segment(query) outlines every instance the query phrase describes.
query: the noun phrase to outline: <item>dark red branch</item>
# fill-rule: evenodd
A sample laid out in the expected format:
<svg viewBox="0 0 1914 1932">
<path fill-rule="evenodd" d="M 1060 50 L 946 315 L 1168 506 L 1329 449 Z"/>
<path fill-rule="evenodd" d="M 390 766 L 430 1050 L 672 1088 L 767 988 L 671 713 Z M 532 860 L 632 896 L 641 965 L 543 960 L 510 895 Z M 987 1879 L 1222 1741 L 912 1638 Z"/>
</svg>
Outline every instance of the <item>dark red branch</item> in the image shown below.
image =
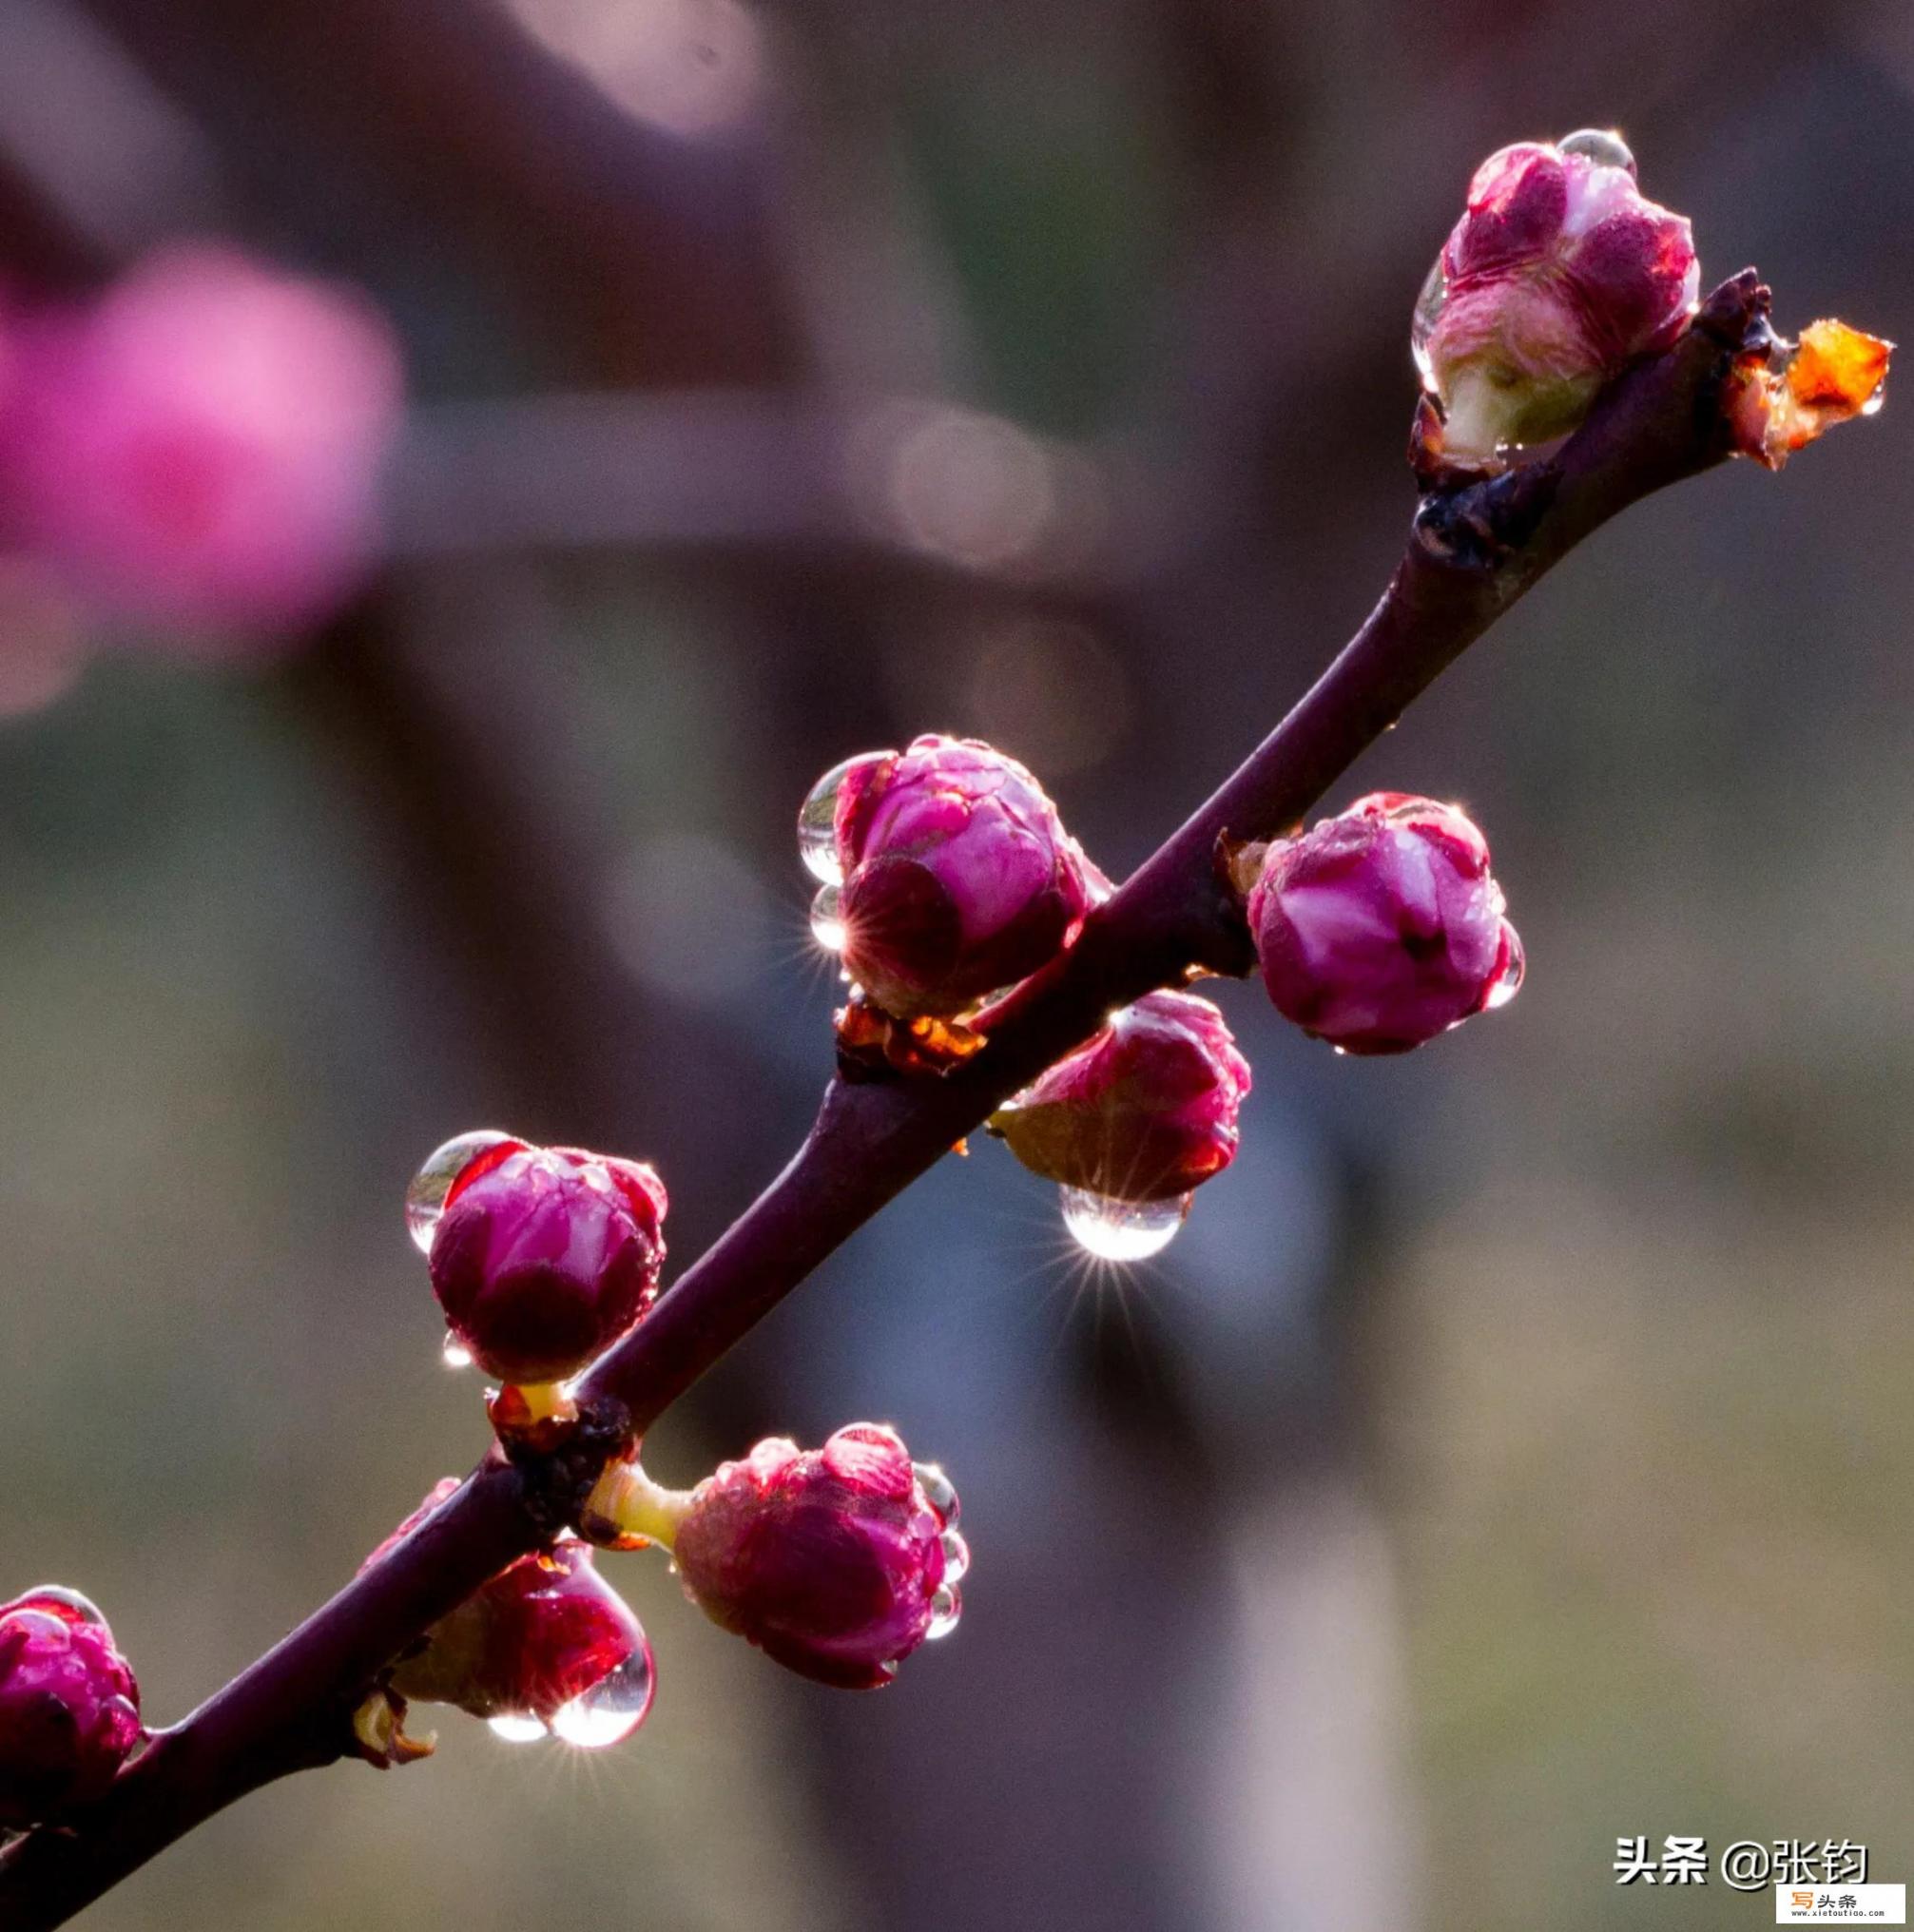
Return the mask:
<svg viewBox="0 0 1914 1932">
<path fill-rule="evenodd" d="M 1324 676 L 1235 774 L 1088 922 L 1073 950 L 1008 998 L 992 1016 L 988 1047 L 946 1077 L 830 1086 L 813 1131 L 790 1166 L 581 1384 L 582 1402 L 641 1433 L 822 1260 L 1021 1086 L 1095 1030 L 1107 1011 L 1199 967 L 1239 973 L 1250 963 L 1240 913 L 1216 868 L 1222 840 L 1271 837 L 1290 827 L 1422 689 L 1556 561 L 1610 516 L 1656 489 L 1711 467 L 1727 454 L 1718 398 L 1733 358 L 1764 330 L 1767 295 L 1750 270 L 1716 290 L 1681 343 L 1614 383 L 1582 429 L 1551 457 L 1505 477 L 1424 498 L 1402 560 L 1379 606 Z M 56 1926 L 224 1805 L 273 1779 L 346 1754 L 349 1711 L 385 1663 L 509 1561 L 548 1537 L 571 1498 L 579 1471 L 509 1467 L 494 1452 L 407 1543 L 356 1580 L 129 1767 L 96 1810 L 68 1832 L 35 1831 L 0 1855 L 0 1926 L 20 1932 Z"/>
</svg>

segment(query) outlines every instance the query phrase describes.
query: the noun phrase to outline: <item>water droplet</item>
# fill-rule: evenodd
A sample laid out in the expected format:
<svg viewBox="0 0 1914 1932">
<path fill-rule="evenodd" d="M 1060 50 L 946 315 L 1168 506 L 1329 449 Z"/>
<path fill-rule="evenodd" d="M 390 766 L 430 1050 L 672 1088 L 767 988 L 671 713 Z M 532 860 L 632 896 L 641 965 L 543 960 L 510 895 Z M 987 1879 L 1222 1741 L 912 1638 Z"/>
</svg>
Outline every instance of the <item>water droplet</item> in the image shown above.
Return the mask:
<svg viewBox="0 0 1914 1932">
<path fill-rule="evenodd" d="M 938 1641 L 951 1634 L 957 1626 L 961 1612 L 961 1596 L 956 1588 L 947 1584 L 939 1587 L 931 1598 L 931 1620 L 925 1633 L 926 1641 Z"/>
<path fill-rule="evenodd" d="M 544 1720 L 531 1713 L 502 1713 L 488 1720 L 489 1728 L 495 1736 L 508 1743 L 524 1744 L 543 1741 L 551 1734 Z"/>
<path fill-rule="evenodd" d="M 841 912 L 841 889 L 837 884 L 825 883 L 817 893 L 810 911 L 810 925 L 813 936 L 821 947 L 831 953 L 842 953 L 846 940 L 846 931 Z"/>
<path fill-rule="evenodd" d="M 843 875 L 837 852 L 835 821 L 839 793 L 852 768 L 885 754 L 860 753 L 837 764 L 820 780 L 802 804 L 798 821 L 799 853 L 806 868 L 824 885 L 841 885 Z"/>
<path fill-rule="evenodd" d="M 454 1335 L 449 1331 L 442 1347 L 441 1359 L 447 1369 L 461 1370 L 471 1365 L 474 1359 L 472 1352 Z"/>
<path fill-rule="evenodd" d="M 1599 164 L 1623 168 L 1633 177 L 1636 172 L 1636 163 L 1632 151 L 1616 130 L 1582 127 L 1561 138 L 1557 145 L 1563 154 L 1578 154 Z"/>
<path fill-rule="evenodd" d="M 68 1587 L 56 1585 L 39 1585 L 22 1594 L 21 1601 L 50 1602 L 57 1604 L 86 1623 L 105 1627 L 106 1622 L 105 1615 L 93 1602 L 81 1593 Z"/>
<path fill-rule="evenodd" d="M 1066 1187 L 1060 1189 L 1066 1228 L 1082 1248 L 1098 1259 L 1120 1263 L 1146 1260 L 1161 1252 L 1174 1237 L 1188 1212 L 1190 1197 L 1142 1203 L 1123 1202 L 1084 1189 Z"/>
<path fill-rule="evenodd" d="M 405 1195 L 406 1227 L 419 1251 L 428 1253 L 447 1197 L 461 1173 L 479 1156 L 509 1142 L 513 1148 L 524 1145 L 512 1136 L 495 1130 L 479 1130 L 456 1136 L 435 1150 L 414 1176 Z"/>
<path fill-rule="evenodd" d="M 944 1559 L 943 1583 L 947 1586 L 956 1586 L 967 1573 L 970 1563 L 970 1553 L 964 1538 L 956 1531 L 946 1531 L 940 1540 Z"/>
<path fill-rule="evenodd" d="M 1513 925 L 1504 920 L 1502 928 L 1502 961 L 1497 977 L 1491 985 L 1483 1002 L 1483 1011 L 1494 1011 L 1508 1004 L 1519 990 L 1525 974 L 1525 957 L 1521 942 Z"/>
<path fill-rule="evenodd" d="M 1426 278 L 1412 315 L 1411 347 L 1423 388 L 1433 395 L 1437 387 L 1433 365 L 1427 351 L 1427 343 L 1446 302 L 1446 281 L 1440 255 Z"/>
<path fill-rule="evenodd" d="M 841 1438 L 900 1452 L 904 1451 L 905 1445 L 898 1430 L 888 1423 L 861 1422 L 846 1426 L 836 1433 Z"/>
<path fill-rule="evenodd" d="M 649 1648 L 642 1643 L 624 1664 L 554 1712 L 550 1724 L 553 1736 L 581 1749 L 598 1749 L 616 1745 L 633 1733 L 643 1722 L 650 1707 L 655 1684 Z"/>
<path fill-rule="evenodd" d="M 933 1511 L 937 1514 L 942 1525 L 948 1528 L 958 1520 L 960 1510 L 957 1492 L 939 1464 L 917 1461 L 913 1466 L 916 1478 Z"/>
</svg>

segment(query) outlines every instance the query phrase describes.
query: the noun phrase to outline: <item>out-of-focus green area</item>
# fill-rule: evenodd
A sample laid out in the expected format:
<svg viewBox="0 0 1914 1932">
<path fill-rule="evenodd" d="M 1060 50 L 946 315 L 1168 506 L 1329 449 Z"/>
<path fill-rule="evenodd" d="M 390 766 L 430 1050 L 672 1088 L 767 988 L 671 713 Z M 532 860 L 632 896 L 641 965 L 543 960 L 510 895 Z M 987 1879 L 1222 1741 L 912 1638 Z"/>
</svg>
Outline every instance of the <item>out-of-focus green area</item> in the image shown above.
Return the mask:
<svg viewBox="0 0 1914 1932">
<path fill-rule="evenodd" d="M 430 1766 L 300 1777 L 222 1816 L 94 1909 L 101 1931 L 570 1922 L 638 1927 L 1467 1932 L 1767 1923 L 1768 1895 L 1615 1886 L 1616 1837 L 1865 1841 L 1875 1879 L 1911 1881 L 1914 1124 L 1914 443 L 1892 399 L 1773 478 L 1740 464 L 1632 512 L 1547 579 L 1331 796 L 1384 785 L 1461 798 L 1485 825 L 1530 960 L 1518 1002 L 1405 1061 L 1342 1061 L 1285 1030 L 1253 986 L 1221 993 L 1258 1073 L 1242 1155 L 1163 1260 L 1120 1289 L 1073 1270 L 1045 1191 L 981 1141 L 868 1228 L 657 1434 L 662 1473 L 685 1480 L 760 1435 L 884 1416 L 957 1477 L 976 1556 L 962 1631 L 874 1698 L 799 1686 L 691 1611 L 655 1557 L 611 1562 L 658 1650 L 659 1704 L 638 1739 L 604 1756 L 508 1748 L 452 1712 Z M 792 233 L 829 376 L 848 393 L 933 388 L 1158 468 L 1163 533 L 1210 532 L 1150 590 L 1190 647 L 892 586 L 837 624 L 805 560 L 587 541 L 400 560 L 364 637 L 246 670 L 108 650 L 56 706 L 0 724 L 0 1229 L 6 1259 L 0 1595 L 45 1578 L 82 1586 L 106 1608 L 158 1721 L 184 1714 L 337 1586 L 432 1482 L 483 1448 L 476 1379 L 449 1376 L 399 1197 L 434 1143 L 486 1121 L 653 1158 L 671 1184 L 674 1264 L 718 1234 L 797 1143 L 830 1065 L 831 978 L 812 958 L 789 824 L 807 780 L 848 752 L 930 727 L 983 732 L 1037 766 L 1091 850 L 1120 875 L 1280 716 L 1379 593 L 1409 517 L 1407 312 L 1478 158 L 1507 140 L 1617 121 L 1654 196 L 1692 215 L 1707 279 L 1758 261 L 1787 329 L 1827 312 L 1904 339 L 1914 331 L 1914 29 L 1902 7 L 1527 6 L 903 5 L 698 15 L 731 61 L 740 20 L 787 126 Z M 222 4 L 79 9 L 215 156 L 221 208 L 255 240 L 364 279 L 405 328 L 426 406 L 610 381 L 562 306 L 446 202 L 435 152 L 492 140 L 500 181 L 565 164 L 459 122 L 459 89 L 420 83 L 416 147 L 355 129 L 348 79 L 381 29 L 362 7 L 333 54 L 297 6 L 284 58 Z M 522 84 L 603 128 L 643 96 L 592 93 L 532 0 Z M 617 234 L 628 191 L 609 170 L 582 199 Z"/>
</svg>

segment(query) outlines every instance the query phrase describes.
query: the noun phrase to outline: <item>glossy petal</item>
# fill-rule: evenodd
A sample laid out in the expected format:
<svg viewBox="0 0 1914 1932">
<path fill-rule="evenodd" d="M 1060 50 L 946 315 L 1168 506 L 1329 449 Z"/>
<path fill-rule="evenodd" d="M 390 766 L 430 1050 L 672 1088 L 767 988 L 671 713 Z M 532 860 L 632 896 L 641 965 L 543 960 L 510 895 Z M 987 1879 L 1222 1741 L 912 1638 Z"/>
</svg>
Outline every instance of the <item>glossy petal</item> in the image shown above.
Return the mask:
<svg viewBox="0 0 1914 1932">
<path fill-rule="evenodd" d="M 802 1452 L 786 1438 L 763 1440 L 744 1459 L 725 1464 L 698 1489 L 677 1534 L 675 1555 L 686 1594 L 715 1620 L 805 1676 L 841 1688 L 877 1689 L 889 1682 L 898 1662 L 923 1643 L 934 1619 L 933 1600 L 945 1575 L 942 1535 L 947 1515 L 934 1508 L 901 1441 L 889 1429 L 861 1423 L 838 1431 L 819 1451 Z"/>
<path fill-rule="evenodd" d="M 1613 136 L 1562 147 L 1528 142 L 1501 150 L 1477 170 L 1463 215 L 1446 242 L 1415 319 L 1415 345 L 1427 388 L 1442 408 L 1444 457 L 1464 465 L 1492 463 L 1505 448 L 1552 438 L 1576 428 L 1599 387 L 1634 357 L 1667 345 L 1686 325 L 1696 306 L 1699 271 L 1688 221 L 1641 197 L 1628 152 Z"/>
<path fill-rule="evenodd" d="M 1041 967 L 1068 943 L 1095 895 L 1097 877 L 1064 830 L 1053 804 L 1026 768 L 981 744 L 925 735 L 900 754 L 884 754 L 857 767 L 839 794 L 836 823 L 845 968 L 879 1006 L 896 1018 L 952 1017 Z"/>
<path fill-rule="evenodd" d="M 1113 1200 L 1134 1202 L 1176 1199 L 1227 1168 L 1236 1152 L 1238 1111 L 1251 1085 L 1251 1073 L 1216 1006 L 1192 995 L 1159 991 L 1116 1013 L 1102 1032 L 1058 1063 L 994 1119 L 993 1125 L 1026 1167 L 1049 1179 Z"/>
<path fill-rule="evenodd" d="M 0 1826 L 19 1828 L 57 1818 L 102 1796 L 141 1734 L 138 1682 L 103 1618 L 84 1598 L 65 1590 L 42 1588 L 0 1608 Z"/>
<path fill-rule="evenodd" d="M 635 1163 L 603 1159 L 581 1150 L 519 1148 L 499 1158 L 488 1155 L 475 1178 L 458 1177 L 448 1194 L 429 1254 L 431 1278 L 453 1336 L 487 1372 L 513 1383 L 549 1382 L 571 1374 L 628 1329 L 655 1296 L 665 1249 L 661 1229 L 666 1192 L 654 1173 Z"/>
<path fill-rule="evenodd" d="M 1419 1046 L 1514 990 L 1520 950 L 1489 866 L 1488 848 L 1478 828 L 1458 809 L 1424 799 L 1377 793 L 1299 837 L 1271 845 L 1248 901 L 1248 917 L 1266 987 L 1279 1011 L 1307 1031 L 1353 1053 L 1386 1053 Z"/>
</svg>

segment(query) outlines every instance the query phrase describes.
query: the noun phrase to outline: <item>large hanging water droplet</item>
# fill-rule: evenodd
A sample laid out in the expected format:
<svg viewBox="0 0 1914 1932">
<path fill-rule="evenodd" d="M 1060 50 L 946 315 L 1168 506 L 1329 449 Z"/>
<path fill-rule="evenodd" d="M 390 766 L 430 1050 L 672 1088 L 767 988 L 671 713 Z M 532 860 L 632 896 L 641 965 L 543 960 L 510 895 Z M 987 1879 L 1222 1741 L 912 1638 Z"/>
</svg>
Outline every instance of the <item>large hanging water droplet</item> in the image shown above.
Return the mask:
<svg viewBox="0 0 1914 1932">
<path fill-rule="evenodd" d="M 948 1636 L 957 1629 L 961 1614 L 961 1599 L 959 1591 L 946 1583 L 938 1589 L 931 1598 L 931 1620 L 925 1632 L 925 1641 L 937 1641 Z"/>
<path fill-rule="evenodd" d="M 624 1664 L 554 1712 L 550 1724 L 553 1736 L 581 1749 L 600 1749 L 618 1744 L 637 1730 L 650 1709 L 654 1688 L 652 1661 L 648 1648 L 642 1644 Z"/>
<path fill-rule="evenodd" d="M 915 1477 L 930 1506 L 945 1528 L 957 1524 L 960 1513 L 958 1494 L 939 1464 L 917 1461 L 913 1466 Z"/>
<path fill-rule="evenodd" d="M 940 1539 L 944 1566 L 942 1582 L 946 1585 L 954 1587 L 960 1582 L 970 1567 L 970 1553 L 965 1539 L 956 1531 L 945 1531 Z"/>
<path fill-rule="evenodd" d="M 841 888 L 836 884 L 828 883 L 821 887 L 814 899 L 810 913 L 810 929 L 820 947 L 832 954 L 842 953 L 846 940 L 846 930 L 841 910 Z"/>
<path fill-rule="evenodd" d="M 479 1156 L 508 1144 L 514 1148 L 525 1145 L 511 1135 L 496 1130 L 480 1130 L 462 1134 L 445 1142 L 430 1154 L 411 1181 L 405 1196 L 406 1227 L 419 1251 L 429 1254 L 436 1226 L 442 1215 L 447 1196 L 462 1172 Z"/>
<path fill-rule="evenodd" d="M 1138 1203 L 1119 1201 L 1086 1189 L 1065 1187 L 1060 1189 L 1064 1222 L 1069 1233 L 1085 1251 L 1100 1260 L 1120 1263 L 1143 1261 L 1160 1253 L 1175 1236 L 1188 1212 L 1190 1195 L 1164 1201 Z"/>
<path fill-rule="evenodd" d="M 1525 957 L 1522 944 L 1513 925 L 1505 921 L 1502 928 L 1502 961 L 1497 977 L 1490 987 L 1483 1002 L 1483 1011 L 1494 1011 L 1507 1005 L 1520 989 L 1525 972 Z"/>
<path fill-rule="evenodd" d="M 446 1367 L 453 1370 L 461 1370 L 470 1366 L 474 1359 L 472 1352 L 449 1330 L 441 1350 L 441 1360 Z"/>
<path fill-rule="evenodd" d="M 838 800 L 844 781 L 854 767 L 884 754 L 864 753 L 849 758 L 832 768 L 815 785 L 804 801 L 798 818 L 798 840 L 801 859 L 813 876 L 826 885 L 841 884 L 843 874 L 837 853 L 835 821 Z"/>
<path fill-rule="evenodd" d="M 551 1734 L 544 1720 L 531 1713 L 502 1713 L 488 1720 L 489 1728 L 502 1741 L 512 1744 L 526 1744 L 543 1741 Z"/>
</svg>

